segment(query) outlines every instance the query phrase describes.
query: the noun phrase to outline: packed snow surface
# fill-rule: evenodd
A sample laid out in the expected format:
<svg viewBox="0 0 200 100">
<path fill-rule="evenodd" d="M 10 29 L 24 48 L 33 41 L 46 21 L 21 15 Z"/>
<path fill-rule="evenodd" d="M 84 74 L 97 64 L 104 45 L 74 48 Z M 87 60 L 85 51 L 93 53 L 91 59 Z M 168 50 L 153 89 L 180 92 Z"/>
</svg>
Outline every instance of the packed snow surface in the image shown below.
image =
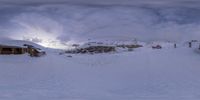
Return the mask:
<svg viewBox="0 0 200 100">
<path fill-rule="evenodd" d="M 158 50 L 154 50 L 144 46 L 143 48 L 137 49 L 132 52 L 117 53 L 111 54 L 98 54 L 94 55 L 82 54 L 72 55 L 72 58 L 65 55 L 59 55 L 56 50 L 48 50 L 46 56 L 38 58 L 32 58 L 26 55 L 12 55 L 8 56 L 4 55 L 0 55 L 0 99 L 3 100 L 200 100 L 200 54 L 193 49 L 184 47 L 172 48 L 166 48 Z"/>
</svg>

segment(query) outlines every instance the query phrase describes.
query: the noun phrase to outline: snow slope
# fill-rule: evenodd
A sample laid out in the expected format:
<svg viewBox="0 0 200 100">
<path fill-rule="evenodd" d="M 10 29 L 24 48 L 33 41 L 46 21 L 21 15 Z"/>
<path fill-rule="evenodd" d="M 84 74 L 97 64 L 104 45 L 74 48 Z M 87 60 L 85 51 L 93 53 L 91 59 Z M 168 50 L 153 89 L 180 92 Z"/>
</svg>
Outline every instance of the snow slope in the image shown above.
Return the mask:
<svg viewBox="0 0 200 100">
<path fill-rule="evenodd" d="M 6 56 L 0 56 L 0 99 L 3 100 L 199 100 L 200 98 L 200 61 L 199 63 L 200 55 L 192 49 L 182 47 L 176 48 L 178 49 L 169 48 L 158 50 L 154 50 L 143 47 L 145 48 L 138 49 L 133 52 L 129 52 L 114 54 L 81 55 L 75 55 L 71 58 L 67 57 L 67 55 L 59 55 L 57 52 L 47 51 L 47 56 L 36 58 L 32 58 L 26 55 L 14 56 L 16 55 Z"/>
</svg>

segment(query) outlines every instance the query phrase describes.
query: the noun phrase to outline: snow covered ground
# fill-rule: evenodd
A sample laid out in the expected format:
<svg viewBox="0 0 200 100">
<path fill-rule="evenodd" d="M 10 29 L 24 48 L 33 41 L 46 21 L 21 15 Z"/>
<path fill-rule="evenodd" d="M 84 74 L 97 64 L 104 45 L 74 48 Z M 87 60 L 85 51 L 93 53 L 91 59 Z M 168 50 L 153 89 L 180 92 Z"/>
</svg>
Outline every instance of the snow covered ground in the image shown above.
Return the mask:
<svg viewBox="0 0 200 100">
<path fill-rule="evenodd" d="M 32 58 L 26 55 L 22 55 L 0 56 L 0 100 L 200 100 L 200 55 L 193 48 L 191 49 L 185 47 L 171 48 L 166 48 L 159 50 L 154 50 L 148 47 L 142 47 L 144 48 L 137 49 L 132 52 L 129 52 L 110 54 L 83 55 L 79 54 L 75 55 L 71 58 L 66 55 L 59 55 L 57 51 L 49 50 L 46 56 L 38 58 Z"/>
<path fill-rule="evenodd" d="M 20 46 L 25 43 L 33 45 L 46 51 L 47 55 L 42 57 L 36 58 L 29 57 L 28 54 L 22 55 L 9 55 L 11 56 L 0 55 L 0 100 L 200 100 L 200 50 L 197 49 L 200 43 L 196 42 L 195 48 L 188 48 L 188 44 L 187 40 L 199 40 L 200 22 L 200 4 L 199 0 L 117 0 L 0 0 L 0 44 Z M 86 42 L 114 42 L 106 45 L 120 44 L 124 44 L 124 41 L 131 41 L 131 45 L 135 41 L 144 41 L 138 44 L 145 46 L 135 50 L 128 50 L 117 48 L 117 53 L 88 55 L 90 54 L 75 54 L 70 57 L 69 54 L 62 54 L 63 50 L 54 50 L 57 49 L 72 49 L 72 44 L 83 44 Z M 151 49 L 158 44 L 162 45 L 162 49 Z M 177 48 L 174 48 L 174 43 L 177 43 Z M 55 48 L 55 49 L 48 49 L 43 47 Z"/>
</svg>

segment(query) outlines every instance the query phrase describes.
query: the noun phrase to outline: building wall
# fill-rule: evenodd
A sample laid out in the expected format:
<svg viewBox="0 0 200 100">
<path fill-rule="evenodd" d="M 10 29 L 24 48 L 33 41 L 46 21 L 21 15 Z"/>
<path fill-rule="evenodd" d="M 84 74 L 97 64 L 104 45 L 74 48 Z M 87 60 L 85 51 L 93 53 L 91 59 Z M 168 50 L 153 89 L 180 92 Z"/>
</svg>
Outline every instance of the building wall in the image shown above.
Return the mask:
<svg viewBox="0 0 200 100">
<path fill-rule="evenodd" d="M 38 49 L 32 48 L 27 48 L 13 47 L 6 46 L 4 47 L 5 46 L 0 46 L 0 55 L 11 55 L 12 54 L 16 55 L 23 54 L 27 53 L 31 55 L 30 56 L 34 57 L 38 57 L 47 54 L 44 52 L 40 52 L 36 50 Z"/>
<path fill-rule="evenodd" d="M 24 48 L 12 48 L 4 47 L 0 47 L 0 54 L 22 54 L 26 53 L 26 49 Z"/>
</svg>

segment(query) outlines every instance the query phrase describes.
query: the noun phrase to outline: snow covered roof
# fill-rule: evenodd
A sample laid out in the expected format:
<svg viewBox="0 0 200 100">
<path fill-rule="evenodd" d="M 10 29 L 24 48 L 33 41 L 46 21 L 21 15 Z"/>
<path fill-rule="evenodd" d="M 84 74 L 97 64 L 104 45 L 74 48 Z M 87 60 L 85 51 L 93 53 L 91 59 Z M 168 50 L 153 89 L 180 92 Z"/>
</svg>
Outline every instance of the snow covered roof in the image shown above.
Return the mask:
<svg viewBox="0 0 200 100">
<path fill-rule="evenodd" d="M 0 49 L 1 47 L 6 48 L 25 48 L 20 46 L 15 46 L 5 45 L 1 45 L 0 43 Z"/>
<path fill-rule="evenodd" d="M 0 37 L 0 45 L 5 46 L 19 47 L 24 48 L 25 47 L 24 44 L 28 44 L 38 48 L 45 48 L 41 46 L 32 42 L 21 40 L 15 40 L 5 39 L 1 39 Z"/>
</svg>

